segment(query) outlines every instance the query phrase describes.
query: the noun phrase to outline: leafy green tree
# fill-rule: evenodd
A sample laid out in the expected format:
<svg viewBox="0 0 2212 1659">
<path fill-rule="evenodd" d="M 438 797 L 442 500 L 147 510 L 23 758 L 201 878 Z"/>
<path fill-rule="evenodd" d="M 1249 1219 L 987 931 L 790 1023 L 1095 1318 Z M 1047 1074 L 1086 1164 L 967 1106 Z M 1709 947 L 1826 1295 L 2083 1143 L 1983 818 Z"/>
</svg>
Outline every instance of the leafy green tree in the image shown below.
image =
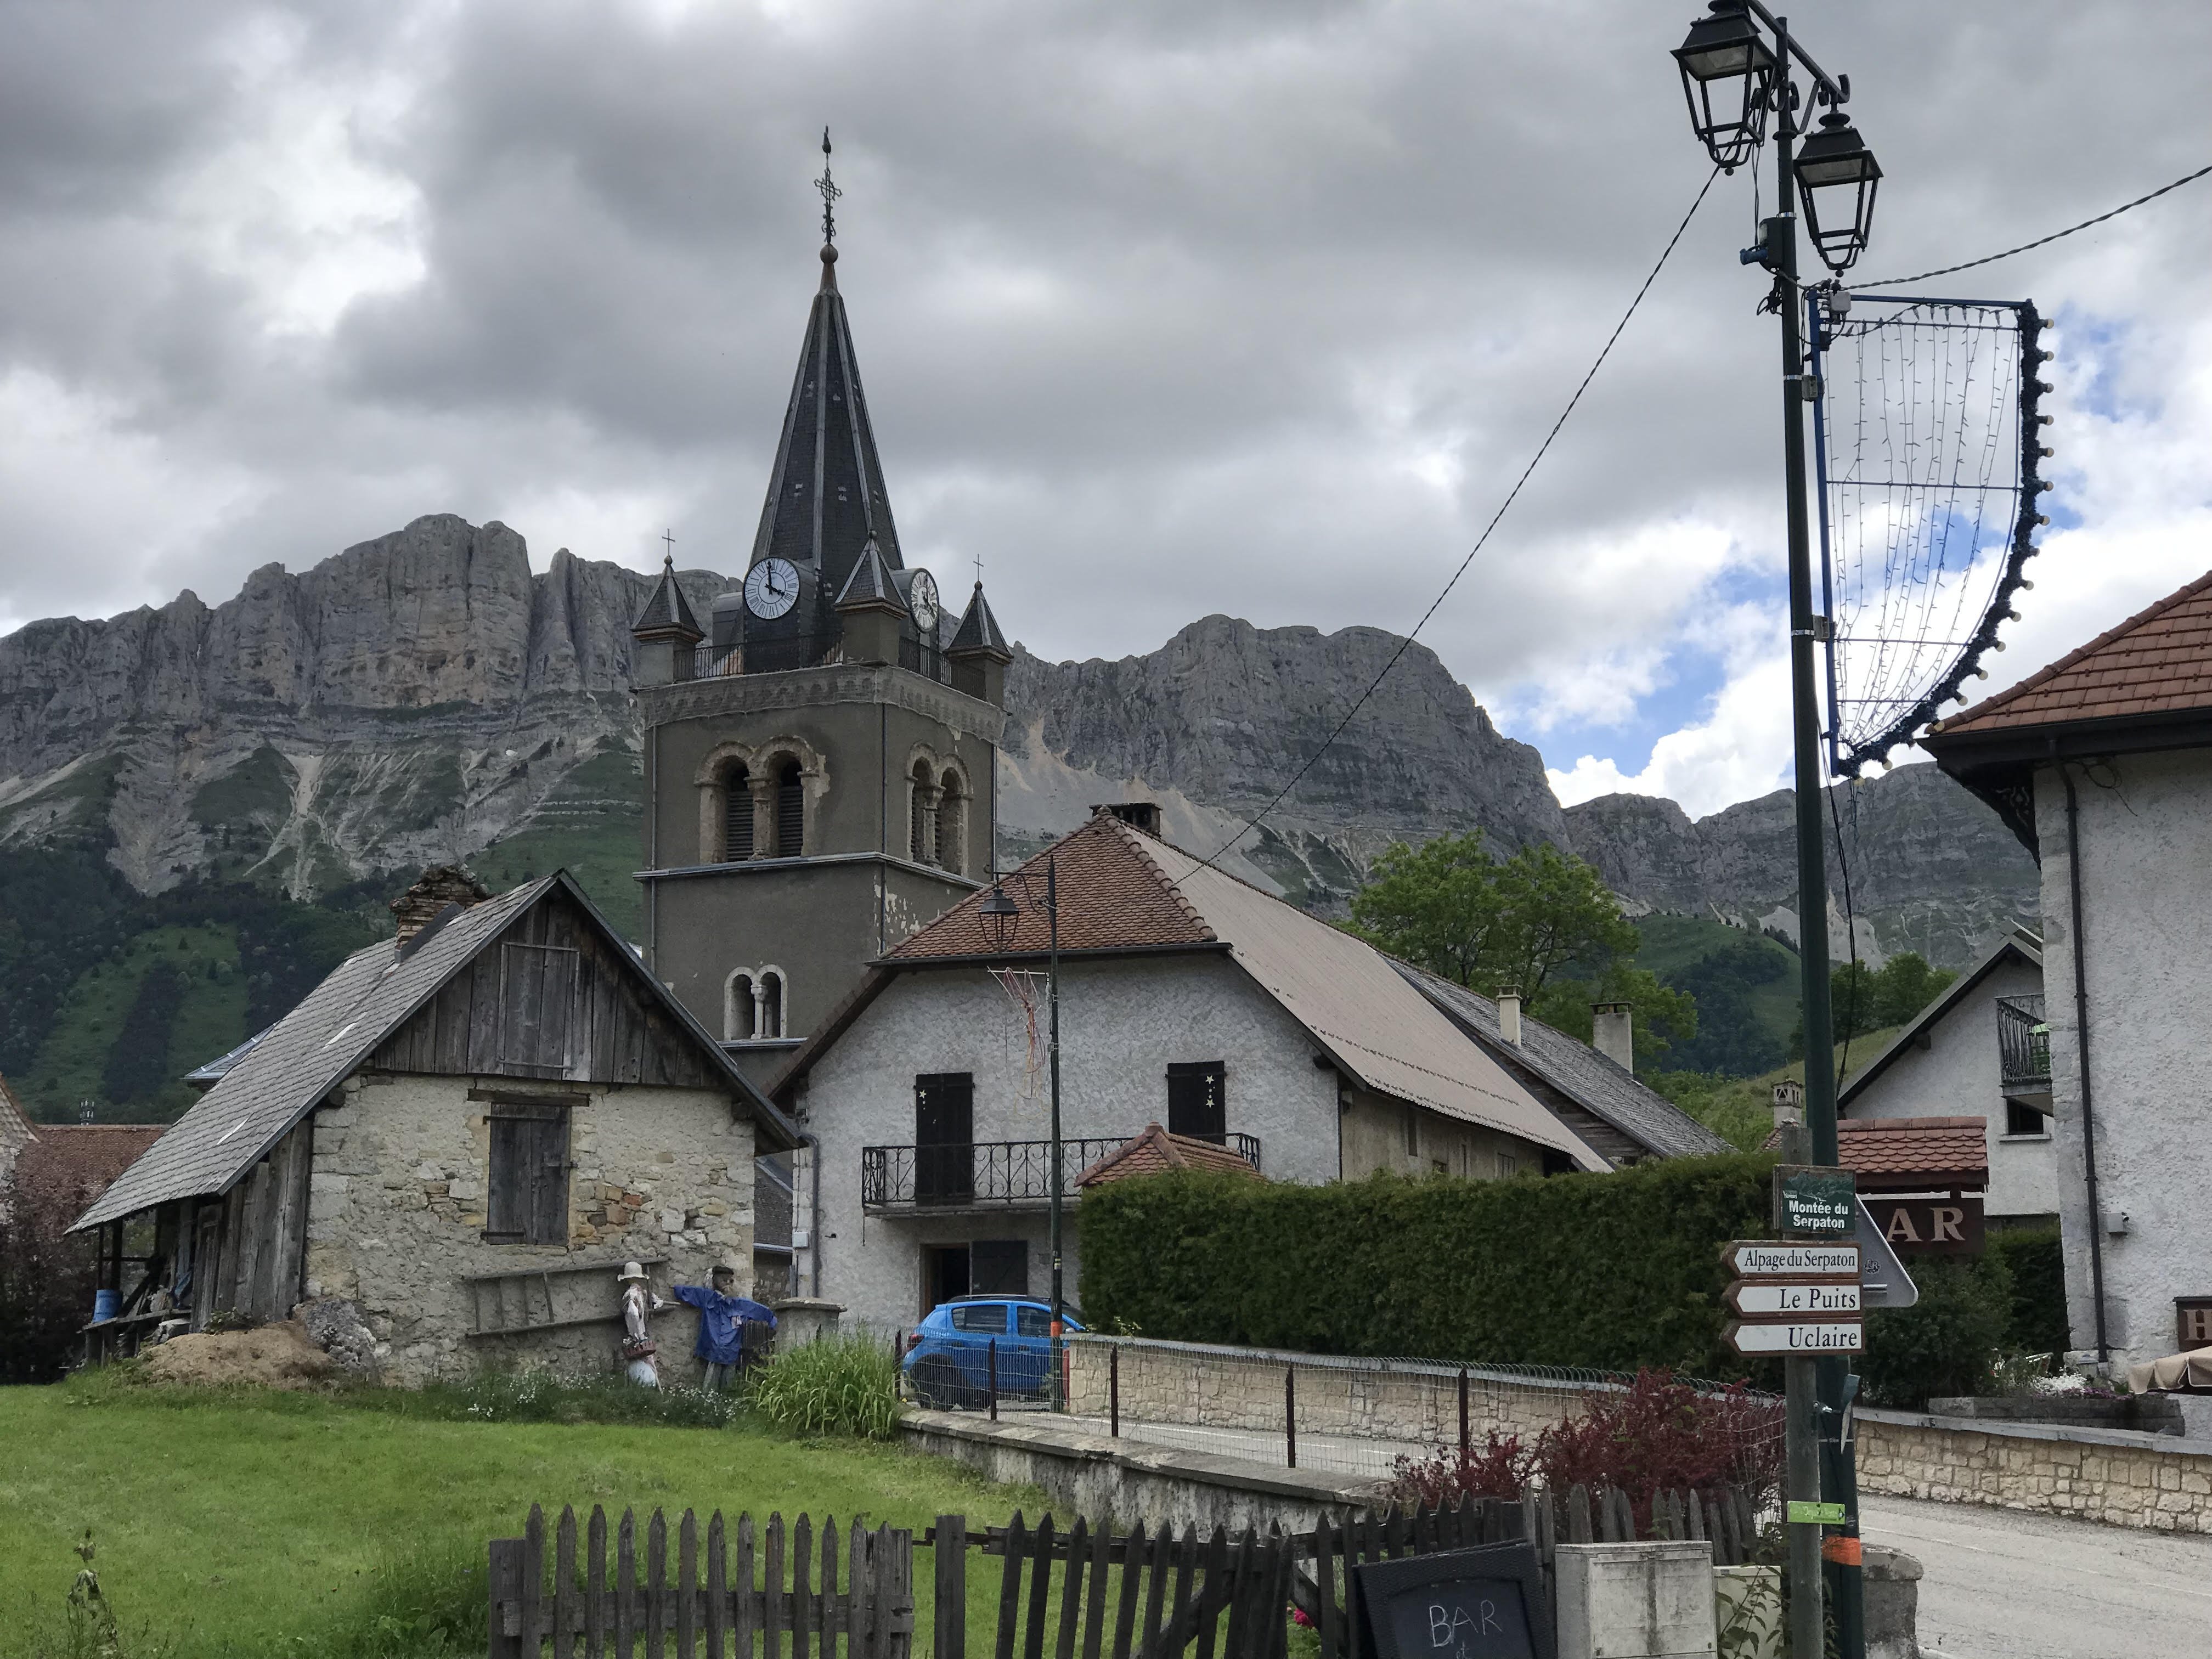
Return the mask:
<svg viewBox="0 0 2212 1659">
<path fill-rule="evenodd" d="M 1917 952 L 1905 951 L 1890 959 L 1879 971 L 1859 961 L 1840 964 L 1832 969 L 1831 988 L 1832 1026 L 1838 1040 L 1904 1024 L 1913 1018 L 1954 981 L 1955 974 L 1931 967 Z"/>
<path fill-rule="evenodd" d="M 1668 984 L 1693 1000 L 1698 1013 L 1698 1027 L 1670 1057 L 1671 1065 L 1691 1071 L 1735 1076 L 1757 1075 L 1784 1062 L 1784 1045 L 1773 1036 L 1753 1006 L 1752 993 L 1790 974 L 1790 960 L 1759 940 L 1745 938 L 1672 972 Z"/>
<path fill-rule="evenodd" d="M 1662 981 L 1655 973 L 1615 959 L 1594 980 L 1553 977 L 1531 1004 L 1530 1013 L 1542 1022 L 1587 1042 L 1594 1035 L 1593 1004 L 1621 1001 L 1632 1005 L 1635 1068 L 1639 1076 L 1652 1069 L 1676 1042 L 1686 1042 L 1698 1036 L 1700 1011 L 1696 999 Z"/>
<path fill-rule="evenodd" d="M 1572 963 L 1598 974 L 1638 947 L 1638 937 L 1593 866 L 1546 843 L 1525 847 L 1502 860 L 1491 854 L 1480 829 L 1461 836 L 1437 837 L 1418 848 L 1395 842 L 1376 861 L 1372 877 L 1351 902 L 1351 931 L 1410 962 L 1486 995 L 1509 986 L 1535 1000 L 1557 972 Z"/>
</svg>

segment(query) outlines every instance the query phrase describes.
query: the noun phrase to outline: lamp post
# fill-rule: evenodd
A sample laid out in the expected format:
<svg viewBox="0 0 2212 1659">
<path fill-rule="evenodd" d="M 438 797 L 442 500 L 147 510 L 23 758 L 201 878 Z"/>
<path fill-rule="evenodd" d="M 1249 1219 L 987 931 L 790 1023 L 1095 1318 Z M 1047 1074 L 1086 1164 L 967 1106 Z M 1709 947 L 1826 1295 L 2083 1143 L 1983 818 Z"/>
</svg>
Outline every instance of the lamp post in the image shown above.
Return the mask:
<svg viewBox="0 0 2212 1659">
<path fill-rule="evenodd" d="M 1814 611 L 1803 421 L 1805 406 L 1817 395 L 1802 331 L 1808 297 L 1799 278 L 1796 208 L 1802 197 L 1813 247 L 1832 274 L 1849 269 L 1867 245 L 1880 167 L 1841 109 L 1850 97 L 1849 77 L 1827 75 L 1759 0 L 1714 0 L 1674 52 L 1695 131 L 1715 164 L 1729 169 L 1755 161 L 1772 117 L 1777 207 L 1741 260 L 1766 267 L 1775 280 L 1767 305 L 1780 319 L 1802 1005 L 1805 1048 L 1802 1136 L 1812 1163 L 1833 1165 L 1838 1157 L 1826 917 L 1820 708 L 1815 694 L 1814 643 L 1832 635 L 1832 622 Z M 1850 1516 L 1834 1547 L 1825 1549 L 1818 1524 L 1789 1524 L 1793 1650 L 1799 1659 L 1820 1659 L 1824 1632 L 1819 1591 L 1823 1556 L 1833 1561 L 1839 1644 L 1844 1659 L 1861 1659 L 1864 1650 L 1855 1474 L 1839 1434 L 1847 1366 L 1838 1360 L 1789 1360 L 1790 1499 L 1815 1499 L 1822 1485 Z M 1801 104 L 1830 112 L 1801 147 Z"/>
<path fill-rule="evenodd" d="M 1060 1051 L 1056 860 L 1048 854 L 1045 908 L 1048 934 L 1048 1054 L 1050 1102 L 1048 1231 L 1050 1262 L 1050 1354 L 1049 1400 L 1054 1412 L 1065 1409 L 1064 1389 L 1063 1156 Z M 1006 951 L 1018 934 L 1020 907 L 1000 881 L 994 881 L 993 890 L 978 908 L 994 948 Z"/>
</svg>

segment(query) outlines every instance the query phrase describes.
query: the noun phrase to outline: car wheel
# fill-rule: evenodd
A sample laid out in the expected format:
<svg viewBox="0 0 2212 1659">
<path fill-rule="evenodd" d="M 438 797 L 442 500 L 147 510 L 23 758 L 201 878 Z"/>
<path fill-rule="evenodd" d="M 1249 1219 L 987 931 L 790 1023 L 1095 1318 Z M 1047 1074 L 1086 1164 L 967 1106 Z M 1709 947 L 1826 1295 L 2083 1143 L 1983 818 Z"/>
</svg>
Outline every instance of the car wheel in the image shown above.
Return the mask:
<svg viewBox="0 0 2212 1659">
<path fill-rule="evenodd" d="M 963 1397 L 967 1391 L 957 1368 L 945 1358 L 934 1356 L 923 1358 L 912 1368 L 908 1376 L 915 1402 L 931 1409 L 957 1409 L 963 1403 Z"/>
</svg>

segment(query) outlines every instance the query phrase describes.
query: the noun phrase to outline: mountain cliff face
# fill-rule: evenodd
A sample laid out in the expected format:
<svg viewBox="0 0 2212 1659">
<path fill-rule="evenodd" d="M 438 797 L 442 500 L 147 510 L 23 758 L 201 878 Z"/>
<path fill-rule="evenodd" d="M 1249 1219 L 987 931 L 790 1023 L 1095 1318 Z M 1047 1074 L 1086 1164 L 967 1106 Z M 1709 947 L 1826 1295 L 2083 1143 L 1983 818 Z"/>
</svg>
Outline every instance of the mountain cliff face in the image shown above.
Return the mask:
<svg viewBox="0 0 2212 1659">
<path fill-rule="evenodd" d="M 157 894 L 191 879 L 263 884 L 308 900 L 370 874 L 467 857 L 496 879 L 562 861 L 583 870 L 619 917 L 632 905 L 638 731 L 627 690 L 630 623 L 651 579 L 562 550 L 533 575 L 522 538 L 503 526 L 434 515 L 293 575 L 273 564 L 252 574 L 237 596 L 211 609 L 193 594 L 104 621 L 46 620 L 0 641 L 0 847 L 75 844 L 94 849 L 141 894 Z M 1376 629 L 1267 629 L 1212 616 L 1146 655 L 1050 665 L 1023 653 L 1008 675 L 1009 726 L 999 787 L 1006 857 L 1079 823 L 1092 802 L 1142 791 L 1163 800 L 1172 839 L 1211 853 L 1305 768 L 1262 830 L 1244 838 L 1231 865 L 1324 912 L 1340 909 L 1374 854 L 1390 842 L 1482 826 L 1506 846 L 1547 840 L 1573 848 L 1639 907 L 1704 913 L 1796 934 L 1790 795 L 1781 792 L 1693 823 L 1670 801 L 1618 795 L 1561 811 L 1534 748 L 1505 737 L 1431 652 L 1416 644 L 1333 745 L 1329 732 L 1399 642 Z M 1995 817 L 1929 767 L 1904 769 L 1838 797 L 1865 955 L 1913 948 L 1954 966 L 2034 901 L 2034 868 Z M 726 578 L 689 571 L 683 584 L 702 613 Z"/>
</svg>

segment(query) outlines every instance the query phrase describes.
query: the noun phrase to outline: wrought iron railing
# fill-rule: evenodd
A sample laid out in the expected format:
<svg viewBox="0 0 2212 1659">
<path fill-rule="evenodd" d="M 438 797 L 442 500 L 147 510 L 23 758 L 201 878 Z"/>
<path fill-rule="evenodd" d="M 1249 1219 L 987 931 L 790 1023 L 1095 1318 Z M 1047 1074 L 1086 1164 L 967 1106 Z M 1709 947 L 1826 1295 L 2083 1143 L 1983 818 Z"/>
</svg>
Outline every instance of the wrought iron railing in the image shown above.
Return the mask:
<svg viewBox="0 0 2212 1659">
<path fill-rule="evenodd" d="M 958 1207 L 1048 1201 L 1051 1194 L 1051 1141 L 1037 1140 L 867 1146 L 862 1149 L 862 1197 L 867 1209 Z M 1074 1194 L 1077 1176 L 1133 1137 L 1064 1138 L 1061 1143 L 1061 1189 L 1064 1196 Z M 1247 1160 L 1256 1171 L 1261 1168 L 1261 1142 L 1257 1137 L 1238 1133 L 1224 1136 L 1222 1142 Z"/>
<path fill-rule="evenodd" d="M 694 681 L 805 668 L 836 660 L 842 636 L 836 633 L 800 635 L 760 640 L 727 647 L 701 645 L 677 654 L 676 674 L 678 681 Z M 902 639 L 899 647 L 899 665 L 940 683 L 950 683 L 949 663 L 936 645 L 916 639 Z"/>
<path fill-rule="evenodd" d="M 946 661 L 936 644 L 913 638 L 902 638 L 899 647 L 899 665 L 941 683 L 949 683 Z"/>
<path fill-rule="evenodd" d="M 2008 1092 L 2048 1091 L 2051 1078 L 2049 1029 L 2045 1021 L 2044 996 L 2040 994 L 1996 999 L 2002 1088 Z"/>
</svg>

